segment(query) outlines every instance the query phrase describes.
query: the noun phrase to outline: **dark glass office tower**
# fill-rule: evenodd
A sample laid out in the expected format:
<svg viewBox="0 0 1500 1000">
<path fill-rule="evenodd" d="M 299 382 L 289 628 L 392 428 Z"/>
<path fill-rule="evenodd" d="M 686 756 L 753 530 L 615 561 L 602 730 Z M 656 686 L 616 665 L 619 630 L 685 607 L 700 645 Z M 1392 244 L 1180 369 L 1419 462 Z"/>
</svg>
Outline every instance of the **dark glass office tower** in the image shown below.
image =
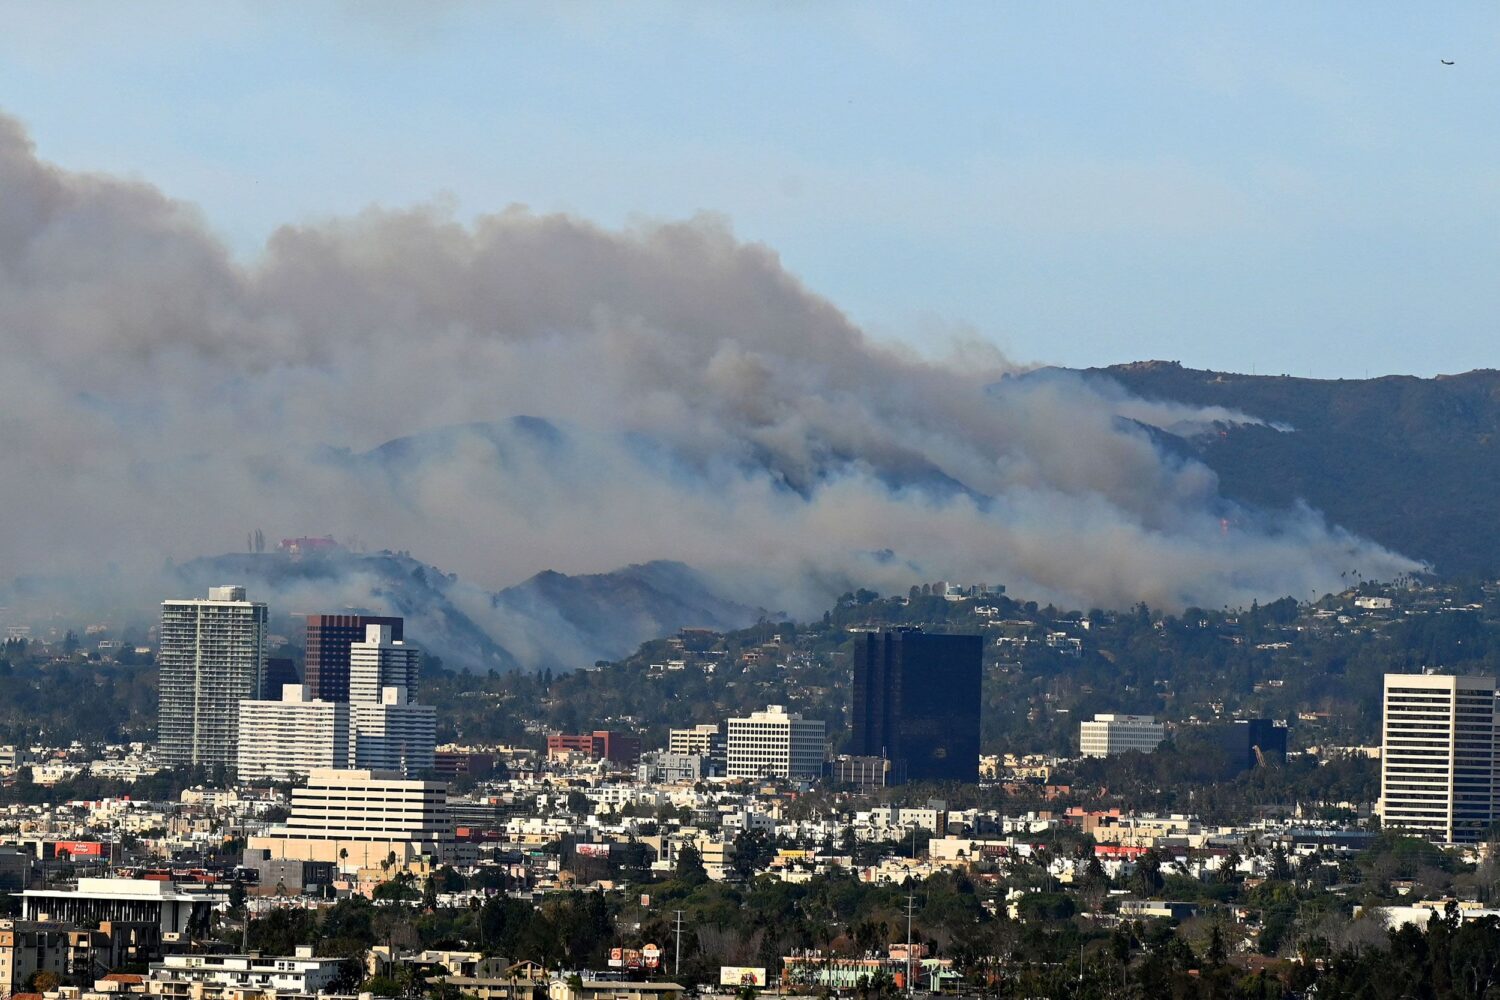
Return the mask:
<svg viewBox="0 0 1500 1000">
<path fill-rule="evenodd" d="M 930 634 L 912 628 L 859 635 L 854 646 L 852 754 L 890 759 L 894 781 L 953 781 L 974 782 L 978 780 L 983 640 L 981 636 Z"/>
<path fill-rule="evenodd" d="M 353 642 L 365 642 L 367 625 L 390 625 L 392 640 L 403 640 L 403 618 L 345 614 L 341 615 L 308 615 L 306 619 L 306 636 L 304 686 L 311 697 L 334 702 L 349 702 L 350 647 Z"/>
<path fill-rule="evenodd" d="M 1280 764 L 1285 762 L 1287 751 L 1287 729 L 1266 718 L 1235 720 L 1217 726 L 1217 736 L 1228 755 L 1231 774 L 1257 767 L 1263 763 Z"/>
<path fill-rule="evenodd" d="M 282 696 L 282 688 L 289 684 L 299 684 L 300 682 L 293 660 L 286 658 L 267 658 L 266 669 L 261 698 L 265 700 L 278 701 Z"/>
</svg>

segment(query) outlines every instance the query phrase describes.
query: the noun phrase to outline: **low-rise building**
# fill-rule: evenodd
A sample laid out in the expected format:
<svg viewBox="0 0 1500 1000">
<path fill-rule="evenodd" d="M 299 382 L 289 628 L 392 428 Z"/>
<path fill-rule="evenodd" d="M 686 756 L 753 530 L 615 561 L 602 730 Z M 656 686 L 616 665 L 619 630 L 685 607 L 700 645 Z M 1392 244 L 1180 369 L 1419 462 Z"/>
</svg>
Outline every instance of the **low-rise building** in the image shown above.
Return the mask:
<svg viewBox="0 0 1500 1000">
<path fill-rule="evenodd" d="M 23 919 L 37 921 L 59 921 L 87 928 L 97 928 L 106 923 L 144 923 L 156 925 L 165 941 L 179 941 L 206 929 L 211 909 L 228 898 L 226 892 L 197 888 L 190 889 L 174 882 L 121 878 L 87 878 L 80 878 L 74 889 L 27 889 L 22 894 Z"/>
<path fill-rule="evenodd" d="M 256 955 L 171 955 L 150 966 L 150 991 L 153 995 L 184 1000 L 208 1000 L 238 996 L 242 991 L 273 992 L 279 997 L 308 997 L 327 992 L 338 982 L 343 960 L 336 957 L 314 957 L 312 946 L 299 946 L 292 957 L 264 957 Z"/>
</svg>

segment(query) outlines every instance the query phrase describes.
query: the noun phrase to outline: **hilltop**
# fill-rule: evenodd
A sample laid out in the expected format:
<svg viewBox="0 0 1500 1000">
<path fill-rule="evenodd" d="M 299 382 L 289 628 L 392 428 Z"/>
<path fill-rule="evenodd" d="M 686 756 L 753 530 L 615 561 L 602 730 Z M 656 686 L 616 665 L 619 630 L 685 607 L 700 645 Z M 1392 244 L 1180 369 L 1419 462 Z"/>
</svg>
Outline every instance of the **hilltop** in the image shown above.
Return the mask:
<svg viewBox="0 0 1500 1000">
<path fill-rule="evenodd" d="M 1155 432 L 1171 446 L 1202 460 L 1219 476 L 1222 494 L 1254 508 L 1287 508 L 1301 501 L 1325 514 L 1330 522 L 1429 564 L 1441 575 L 1488 576 L 1500 575 L 1500 534 L 1493 529 L 1500 512 L 1500 371 L 1482 370 L 1428 379 L 1396 375 L 1356 380 L 1327 380 L 1195 370 L 1174 362 L 1150 361 L 1085 370 L 1085 377 L 1107 377 L 1145 398 L 1240 410 L 1267 423 L 1226 426 L 1216 434 L 1187 437 Z"/>
</svg>

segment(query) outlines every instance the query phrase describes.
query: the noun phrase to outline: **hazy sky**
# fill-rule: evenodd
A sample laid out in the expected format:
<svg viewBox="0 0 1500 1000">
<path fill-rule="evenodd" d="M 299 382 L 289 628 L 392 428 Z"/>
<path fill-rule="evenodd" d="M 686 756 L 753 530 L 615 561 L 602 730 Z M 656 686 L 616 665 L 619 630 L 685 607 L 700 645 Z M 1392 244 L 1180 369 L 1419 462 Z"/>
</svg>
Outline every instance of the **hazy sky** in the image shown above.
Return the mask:
<svg viewBox="0 0 1500 1000">
<path fill-rule="evenodd" d="M 1337 377 L 1394 372 L 1429 374 L 1496 365 L 1500 309 L 1500 8 L 1492 4 L 987 4 L 795 4 L 73 4 L 0 3 L 0 109 L 26 123 L 44 160 L 139 178 L 200 206 L 208 225 L 249 260 L 276 226 L 387 205 L 446 200 L 462 218 L 521 202 L 539 211 L 570 210 L 609 226 L 709 212 L 725 215 L 739 236 L 771 245 L 787 267 L 871 332 L 938 349 L 948 335 L 975 333 L 1019 360 L 1084 365 L 1157 357 L 1205 367 Z"/>
</svg>

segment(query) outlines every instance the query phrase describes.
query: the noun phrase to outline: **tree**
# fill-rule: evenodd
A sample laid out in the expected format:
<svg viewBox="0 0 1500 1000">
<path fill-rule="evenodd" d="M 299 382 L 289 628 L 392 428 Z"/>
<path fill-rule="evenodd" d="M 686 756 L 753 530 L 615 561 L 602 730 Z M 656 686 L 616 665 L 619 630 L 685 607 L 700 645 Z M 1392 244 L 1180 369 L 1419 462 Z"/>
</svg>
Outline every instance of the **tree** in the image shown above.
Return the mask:
<svg viewBox="0 0 1500 1000">
<path fill-rule="evenodd" d="M 31 991 L 38 993 L 45 993 L 57 990 L 60 984 L 60 980 L 56 973 L 49 970 L 38 970 L 31 975 L 28 980 L 28 986 Z"/>
<path fill-rule="evenodd" d="M 403 992 L 403 985 L 392 977 L 383 975 L 369 977 L 360 987 L 360 992 L 367 992 L 375 996 L 392 998 L 401 996 Z"/>
<path fill-rule="evenodd" d="M 691 885 L 700 885 L 708 880 L 707 873 L 702 861 L 701 855 L 695 846 L 688 844 L 680 848 L 677 853 L 675 873 L 676 878 Z"/>
<path fill-rule="evenodd" d="M 1215 968 L 1222 966 L 1227 962 L 1227 949 L 1218 923 L 1216 921 L 1212 928 L 1209 944 L 1205 955 L 1205 959 L 1208 965 Z"/>
<path fill-rule="evenodd" d="M 1159 855 L 1153 848 L 1142 853 L 1138 860 L 1135 875 L 1135 887 L 1138 894 L 1148 897 L 1156 894 L 1164 887 L 1165 881 L 1161 873 L 1161 860 Z"/>
<path fill-rule="evenodd" d="M 1273 848 L 1270 858 L 1271 862 L 1271 877 L 1276 880 L 1285 881 L 1291 879 L 1292 871 L 1285 851 L 1281 844 L 1277 843 Z"/>
<path fill-rule="evenodd" d="M 732 868 L 741 879 L 749 879 L 767 863 L 775 854 L 775 846 L 770 837 L 763 829 L 748 829 L 740 832 L 734 839 Z"/>
</svg>

